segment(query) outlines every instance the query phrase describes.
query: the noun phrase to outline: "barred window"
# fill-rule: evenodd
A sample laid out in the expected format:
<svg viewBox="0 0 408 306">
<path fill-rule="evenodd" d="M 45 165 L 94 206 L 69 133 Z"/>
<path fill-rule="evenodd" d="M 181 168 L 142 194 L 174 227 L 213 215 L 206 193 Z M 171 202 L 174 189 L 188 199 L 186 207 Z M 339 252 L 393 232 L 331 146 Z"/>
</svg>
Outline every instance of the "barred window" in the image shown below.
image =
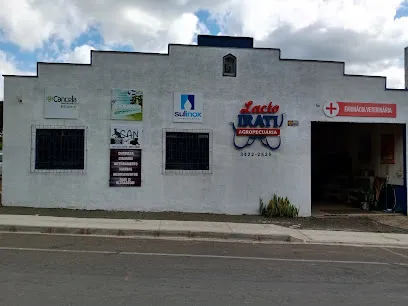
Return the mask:
<svg viewBox="0 0 408 306">
<path fill-rule="evenodd" d="M 235 56 L 231 54 L 229 54 L 223 57 L 223 76 L 225 76 L 236 77 L 237 65 L 237 60 Z"/>
<path fill-rule="evenodd" d="M 37 128 L 35 138 L 35 169 L 42 170 L 83 170 L 85 166 L 85 129 L 47 129 Z"/>
<path fill-rule="evenodd" d="M 210 132 L 166 132 L 165 137 L 165 170 L 199 170 L 206 171 L 210 170 Z"/>
</svg>

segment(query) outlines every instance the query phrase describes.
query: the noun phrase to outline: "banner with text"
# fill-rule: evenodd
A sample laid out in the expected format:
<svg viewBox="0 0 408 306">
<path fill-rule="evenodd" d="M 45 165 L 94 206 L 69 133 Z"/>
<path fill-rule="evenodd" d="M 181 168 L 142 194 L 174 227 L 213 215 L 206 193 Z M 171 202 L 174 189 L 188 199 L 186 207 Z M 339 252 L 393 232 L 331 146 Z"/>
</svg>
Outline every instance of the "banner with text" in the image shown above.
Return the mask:
<svg viewBox="0 0 408 306">
<path fill-rule="evenodd" d="M 136 187 L 141 186 L 141 155 L 142 125 L 137 125 L 113 124 L 112 123 L 110 133 L 110 187 Z"/>
<path fill-rule="evenodd" d="M 344 116 L 353 117 L 373 117 L 392 118 L 396 118 L 397 114 L 397 104 L 378 103 L 356 102 L 328 102 L 324 104 L 323 109 L 324 114 L 328 117 Z"/>
<path fill-rule="evenodd" d="M 109 187 L 137 187 L 141 186 L 141 149 L 110 149 L 110 176 Z"/>
<path fill-rule="evenodd" d="M 199 123 L 203 123 L 203 102 L 201 93 L 185 93 L 175 92 L 173 100 L 174 105 L 173 112 L 173 122 L 180 122 Z"/>
<path fill-rule="evenodd" d="M 77 94 L 77 90 L 73 89 L 68 89 L 60 88 L 56 89 L 46 88 L 44 94 L 44 118 L 63 119 L 77 119 L 79 116 L 79 98 Z"/>
</svg>

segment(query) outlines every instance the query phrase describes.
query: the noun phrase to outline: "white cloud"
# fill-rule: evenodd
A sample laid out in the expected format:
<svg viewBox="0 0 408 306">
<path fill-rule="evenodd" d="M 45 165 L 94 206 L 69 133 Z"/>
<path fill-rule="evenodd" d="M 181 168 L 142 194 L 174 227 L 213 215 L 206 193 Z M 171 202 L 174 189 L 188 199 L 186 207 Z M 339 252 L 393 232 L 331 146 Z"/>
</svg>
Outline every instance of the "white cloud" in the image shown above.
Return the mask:
<svg viewBox="0 0 408 306">
<path fill-rule="evenodd" d="M 4 37 L 8 40 L 18 45 L 23 49 L 31 51 L 42 47 L 44 42 L 53 37 L 57 39 L 61 39 L 65 42 L 69 42 L 81 33 L 86 30 L 88 23 L 84 13 L 79 11 L 77 7 L 63 0 L 4 0 L 0 0 L 0 28 Z"/>
<path fill-rule="evenodd" d="M 196 35 L 198 34 L 199 30 L 199 19 L 195 14 L 191 13 L 183 13 L 180 17 L 171 22 L 168 29 L 169 33 L 169 38 L 172 43 L 187 44 L 191 43 Z"/>
<path fill-rule="evenodd" d="M 0 100 L 1 102 L 4 98 L 4 79 L 2 75 L 7 75 L 5 74 L 12 75 L 16 74 L 21 75 L 19 74 L 24 75 L 34 74 L 31 72 L 25 71 L 18 69 L 16 64 L 13 58 L 9 56 L 5 53 L 0 50 Z"/>
<path fill-rule="evenodd" d="M 291 58 L 334 60 L 346 62 L 346 72 L 360 74 L 367 74 L 387 76 L 387 83 L 389 87 L 403 88 L 403 48 L 408 45 L 408 17 L 394 20 L 395 12 L 401 4 L 402 0 L 310 0 L 306 1 L 296 0 L 260 0 L 256 1 L 250 0 L 227 0 L 212 10 L 213 17 L 219 22 L 223 33 L 255 37 L 255 44 L 260 47 L 273 47 L 282 49 L 282 57 Z"/>
<path fill-rule="evenodd" d="M 133 47 L 135 51 L 146 52 L 160 52 L 167 51 L 167 47 L 168 43 L 192 43 L 195 35 L 205 29 L 204 25 L 200 23 L 198 19 L 194 13 L 195 9 L 188 4 L 183 6 L 179 1 L 166 1 L 162 0 L 152 1 L 140 1 L 136 2 L 129 0 L 116 1 L 108 0 L 104 2 L 104 7 L 96 7 L 85 1 L 79 0 L 75 0 L 78 6 L 84 11 L 93 11 L 92 16 L 97 22 L 99 28 L 104 38 L 104 43 L 109 46 L 120 45 L 129 45 Z M 109 5 L 109 9 L 105 8 Z"/>
<path fill-rule="evenodd" d="M 7 0 L 0 0 L 0 27 L 4 38 L 18 45 L 22 48 L 31 51 L 42 47 L 45 42 L 61 40 L 66 48 L 82 33 L 86 32 L 91 27 L 98 28 L 103 36 L 105 45 L 131 45 L 135 50 L 146 51 L 155 51 L 162 50 L 172 39 L 176 42 L 191 43 L 195 34 L 204 28 L 194 13 L 204 1 L 157 0 L 153 1 L 147 0 L 140 0 L 136 2 L 132 0 L 107 0 L 103 1 L 93 0 Z M 216 0 L 210 0 L 210 4 Z"/>
<path fill-rule="evenodd" d="M 358 64 L 346 65 L 346 73 L 353 74 L 373 75 L 380 76 L 387 76 L 387 88 L 398 88 L 400 89 L 405 88 L 404 77 L 405 77 L 403 65 L 398 64 L 398 60 L 390 61 L 376 62 L 362 65 Z"/>
<path fill-rule="evenodd" d="M 408 45 L 408 17 L 393 20 L 396 12 L 402 0 L 207 0 L 86 0 L 0 0 L 0 36 L 28 50 L 40 49 L 44 43 L 53 44 L 59 55 L 43 55 L 48 59 L 69 62 L 89 62 L 89 51 L 93 46 L 99 49 L 97 42 L 91 42 L 72 49 L 72 44 L 77 37 L 92 27 L 99 30 L 104 40 L 102 44 L 107 48 L 114 48 L 119 45 L 130 45 L 135 51 L 148 52 L 166 52 L 168 43 L 192 43 L 197 33 L 208 33 L 208 29 L 198 19 L 193 13 L 200 9 L 208 9 L 219 24 L 222 34 L 254 36 L 256 46 L 282 48 L 282 57 L 346 61 L 346 72 L 360 74 L 375 74 L 387 76 L 389 87 L 402 87 L 403 79 L 403 48 Z M 55 43 L 58 39 L 64 43 L 62 47 Z"/>
<path fill-rule="evenodd" d="M 144 32 L 148 35 L 155 36 L 164 29 L 163 24 L 160 19 L 147 13 L 140 9 L 135 7 L 133 8 L 124 8 L 121 13 L 126 20 L 130 23 L 139 28 L 140 32 Z"/>
<path fill-rule="evenodd" d="M 91 50 L 97 49 L 92 46 L 88 45 L 83 45 L 81 46 L 76 47 L 70 52 L 68 52 L 60 55 L 56 60 L 56 61 L 60 61 L 68 63 L 90 64 L 90 56 Z"/>
</svg>

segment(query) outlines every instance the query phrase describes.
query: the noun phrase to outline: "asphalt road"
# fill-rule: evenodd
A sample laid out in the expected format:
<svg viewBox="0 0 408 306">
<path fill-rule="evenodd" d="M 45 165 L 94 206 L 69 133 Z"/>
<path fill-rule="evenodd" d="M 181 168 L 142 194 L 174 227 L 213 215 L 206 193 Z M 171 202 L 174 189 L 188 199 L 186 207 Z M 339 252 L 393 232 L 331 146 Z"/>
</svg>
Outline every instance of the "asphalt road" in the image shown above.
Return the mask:
<svg viewBox="0 0 408 306">
<path fill-rule="evenodd" d="M 291 244 L 256 244 L 175 240 L 114 238 L 2 233 L 0 237 L 0 305 L 27 305 L 31 306 L 64 305 L 108 306 L 125 305 L 269 305 L 328 305 L 332 306 L 343 305 L 408 305 L 408 249 L 369 248 Z"/>
</svg>

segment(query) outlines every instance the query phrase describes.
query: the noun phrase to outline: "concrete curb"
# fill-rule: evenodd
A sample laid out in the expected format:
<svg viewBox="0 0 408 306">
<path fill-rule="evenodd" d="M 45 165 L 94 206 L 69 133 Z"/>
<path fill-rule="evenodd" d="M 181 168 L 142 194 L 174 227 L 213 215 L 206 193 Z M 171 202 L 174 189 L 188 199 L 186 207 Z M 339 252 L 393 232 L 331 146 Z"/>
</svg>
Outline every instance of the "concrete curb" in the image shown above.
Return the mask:
<svg viewBox="0 0 408 306">
<path fill-rule="evenodd" d="M 303 242 L 305 241 L 286 234 L 254 234 L 236 233 L 222 232 L 200 231 L 178 230 L 154 230 L 132 229 L 111 229 L 97 228 L 75 227 L 63 227 L 29 226 L 0 225 L 0 231 L 5 232 L 17 232 L 21 233 L 28 232 L 32 233 L 63 234 L 79 235 L 124 236 L 130 237 L 135 236 L 169 237 L 198 238 L 234 240 L 239 240 L 273 242 Z"/>
<path fill-rule="evenodd" d="M 401 244 L 395 243 L 388 243 L 384 244 L 384 243 L 362 242 L 356 242 L 350 241 L 352 242 L 332 241 L 304 241 L 305 244 L 314 245 L 324 245 L 343 246 L 366 247 L 381 248 L 399 248 L 408 249 L 408 244 L 400 243 Z"/>
</svg>

